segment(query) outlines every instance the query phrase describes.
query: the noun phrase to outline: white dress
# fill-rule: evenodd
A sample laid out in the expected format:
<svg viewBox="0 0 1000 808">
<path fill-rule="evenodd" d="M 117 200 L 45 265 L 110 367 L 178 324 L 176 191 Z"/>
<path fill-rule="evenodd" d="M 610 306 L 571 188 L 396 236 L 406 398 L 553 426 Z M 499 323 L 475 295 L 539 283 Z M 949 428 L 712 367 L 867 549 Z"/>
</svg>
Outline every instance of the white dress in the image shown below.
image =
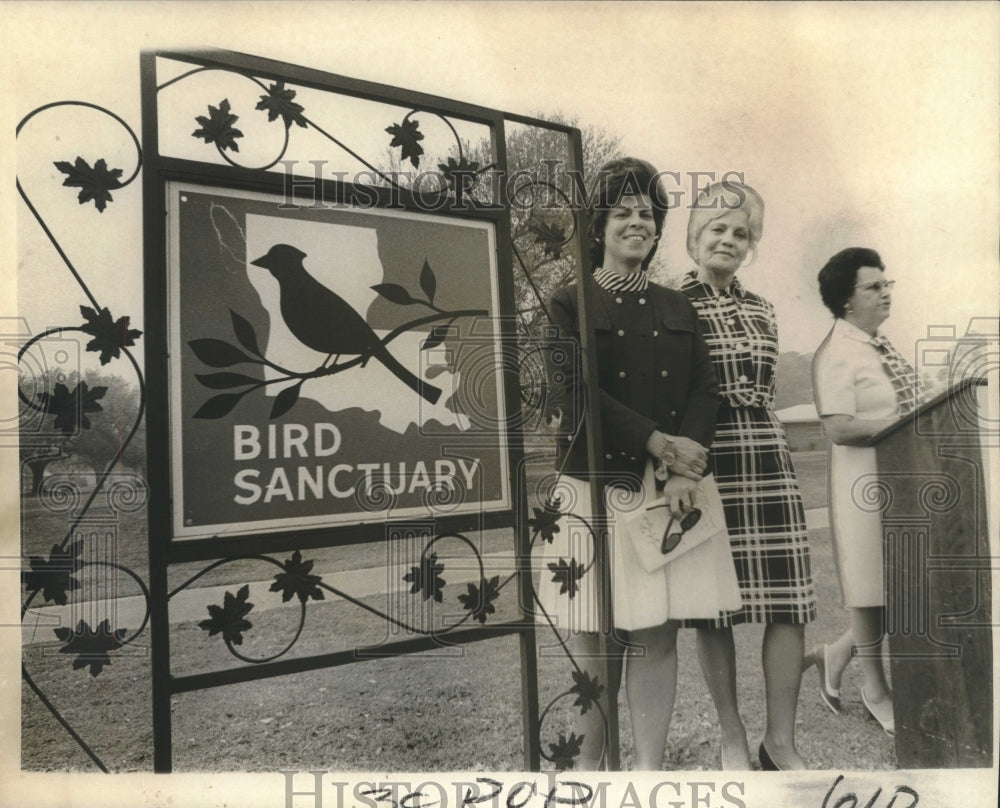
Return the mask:
<svg viewBox="0 0 1000 808">
<path fill-rule="evenodd" d="M 884 605 L 882 527 L 877 484 L 876 448 L 834 445 L 830 449 L 829 468 L 830 514 L 834 553 L 845 607 L 871 607 Z M 819 415 L 848 415 L 858 419 L 887 419 L 897 416 L 897 401 L 893 386 L 867 333 L 842 319 L 837 319 L 832 329 L 815 354 L 813 361 L 814 397 Z"/>
<path fill-rule="evenodd" d="M 723 612 L 740 608 L 741 598 L 727 536 L 724 531 L 650 573 L 641 565 L 624 522 L 656 494 L 650 484 L 652 477 L 648 467 L 642 492 L 634 493 L 623 488 L 609 486 L 604 491 L 610 530 L 609 550 L 611 554 L 614 625 L 624 630 L 636 630 L 661 625 L 669 619 L 716 618 Z M 540 537 L 535 542 L 535 569 L 540 572 L 538 598 L 543 611 L 537 618 L 543 621 L 550 620 L 556 629 L 589 632 L 599 631 L 597 592 L 598 567 L 593 564 L 594 552 L 589 483 L 568 475 L 560 475 L 554 493 L 561 499 L 559 531 L 553 532 L 551 544 Z"/>
</svg>

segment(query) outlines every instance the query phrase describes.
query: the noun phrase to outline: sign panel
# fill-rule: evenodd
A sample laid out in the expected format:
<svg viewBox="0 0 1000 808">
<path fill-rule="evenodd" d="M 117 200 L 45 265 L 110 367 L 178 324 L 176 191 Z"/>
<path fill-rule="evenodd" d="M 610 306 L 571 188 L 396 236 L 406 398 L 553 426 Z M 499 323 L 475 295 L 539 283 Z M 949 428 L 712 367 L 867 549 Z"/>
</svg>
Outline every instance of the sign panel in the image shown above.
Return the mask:
<svg viewBox="0 0 1000 808">
<path fill-rule="evenodd" d="M 274 195 L 167 183 L 169 230 L 170 423 L 174 538 L 198 538 L 508 509 L 510 505 L 494 228 L 491 223 L 370 207 L 292 207 Z"/>
</svg>

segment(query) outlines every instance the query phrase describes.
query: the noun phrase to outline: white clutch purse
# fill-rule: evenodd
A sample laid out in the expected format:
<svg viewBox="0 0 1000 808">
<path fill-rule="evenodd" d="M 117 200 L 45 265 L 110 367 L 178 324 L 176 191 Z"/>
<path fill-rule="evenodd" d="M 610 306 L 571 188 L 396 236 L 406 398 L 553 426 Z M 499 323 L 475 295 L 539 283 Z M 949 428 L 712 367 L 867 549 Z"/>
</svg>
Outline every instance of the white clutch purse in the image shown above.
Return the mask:
<svg viewBox="0 0 1000 808">
<path fill-rule="evenodd" d="M 649 492 L 655 491 L 651 479 L 646 481 L 648 485 L 646 503 L 640 510 L 627 516 L 624 521 L 626 530 L 641 565 L 648 572 L 652 572 L 684 555 L 694 548 L 727 531 L 721 498 L 713 475 L 709 475 L 701 480 L 692 498 L 694 506 L 680 519 L 674 518 L 663 495 L 649 497 Z"/>
</svg>

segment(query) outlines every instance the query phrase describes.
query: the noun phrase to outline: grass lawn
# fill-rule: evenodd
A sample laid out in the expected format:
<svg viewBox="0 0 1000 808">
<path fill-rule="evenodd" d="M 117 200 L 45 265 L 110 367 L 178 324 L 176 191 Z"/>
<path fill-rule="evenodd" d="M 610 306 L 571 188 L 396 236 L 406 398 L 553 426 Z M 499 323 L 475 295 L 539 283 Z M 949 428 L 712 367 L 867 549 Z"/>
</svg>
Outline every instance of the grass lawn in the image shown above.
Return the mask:
<svg viewBox="0 0 1000 808">
<path fill-rule="evenodd" d="M 237 771 L 321 768 L 335 770 L 519 770 L 523 768 L 519 650 L 516 637 L 504 637 L 404 658 L 374 659 L 337 668 L 177 695 L 172 704 L 175 770 Z M 22 659 L 40 687 L 114 771 L 149 770 L 152 758 L 149 660 L 145 649 L 130 647 L 93 679 L 85 670 L 74 671 L 57 643 L 25 645 Z M 844 715 L 832 716 L 819 700 L 815 670 L 804 676 L 797 725 L 799 748 L 815 768 L 854 770 L 895 768 L 893 744 L 864 713 L 859 696 L 859 671 L 852 665 L 844 679 Z M 682 631 L 679 646 L 681 671 L 665 769 L 710 770 L 718 768 L 718 740 L 714 712 L 694 654 L 694 632 Z M 322 602 L 309 601 L 304 632 L 290 655 L 309 655 L 374 643 L 387 634 L 383 620 L 331 596 Z M 23 701 L 23 768 L 49 770 L 92 769 L 90 761 L 26 686 Z M 807 628 L 807 646 L 834 638 L 848 623 L 839 600 L 827 529 L 811 532 L 813 570 L 820 602 L 819 620 Z M 736 629 L 741 709 L 754 750 L 763 732 L 763 682 L 759 663 L 762 628 L 750 626 Z M 174 673 L 216 670 L 237 664 L 217 635 L 212 638 L 192 620 L 172 626 L 171 641 Z M 277 608 L 248 614 L 254 624 L 239 651 L 261 656 L 283 646 L 297 631 L 299 609 Z M 380 566 L 384 560 L 384 547 L 372 545 L 309 551 L 317 572 Z M 548 650 L 552 635 L 539 630 L 539 689 L 542 708 L 572 684 L 566 659 Z M 24 522 L 24 553 L 45 555 L 66 529 L 66 516 L 28 510 Z M 825 453 L 804 453 L 793 456 L 807 509 L 825 505 Z M 119 560 L 145 572 L 144 513 L 129 514 L 118 527 Z M 275 570 L 258 562 L 230 564 L 198 581 L 198 586 L 268 578 Z M 571 699 L 561 699 L 541 727 L 544 746 L 572 727 Z M 632 763 L 631 733 L 624 693 L 619 696 L 623 766 Z M 492 620 L 512 619 L 518 611 L 513 583 L 503 589 Z M 483 552 L 511 548 L 511 531 L 495 531 L 482 537 Z M 447 598 L 439 608 L 456 612 L 461 585 L 445 587 Z M 393 609 L 393 596 L 366 597 L 372 608 Z M 201 568 L 202 564 L 170 573 L 176 583 Z"/>
</svg>

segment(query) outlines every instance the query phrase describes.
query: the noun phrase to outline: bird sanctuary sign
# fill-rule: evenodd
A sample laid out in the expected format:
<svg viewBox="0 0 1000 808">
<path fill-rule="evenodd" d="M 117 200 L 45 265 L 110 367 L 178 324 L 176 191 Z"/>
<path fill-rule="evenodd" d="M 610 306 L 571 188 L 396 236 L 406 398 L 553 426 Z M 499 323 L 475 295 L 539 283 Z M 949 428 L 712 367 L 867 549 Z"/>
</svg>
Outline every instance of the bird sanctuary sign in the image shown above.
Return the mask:
<svg viewBox="0 0 1000 808">
<path fill-rule="evenodd" d="M 510 503 L 494 225 L 490 222 L 358 205 L 302 206 L 283 204 L 279 195 L 167 182 L 169 375 L 173 533 L 176 538 L 201 538 L 509 509 Z"/>
</svg>

